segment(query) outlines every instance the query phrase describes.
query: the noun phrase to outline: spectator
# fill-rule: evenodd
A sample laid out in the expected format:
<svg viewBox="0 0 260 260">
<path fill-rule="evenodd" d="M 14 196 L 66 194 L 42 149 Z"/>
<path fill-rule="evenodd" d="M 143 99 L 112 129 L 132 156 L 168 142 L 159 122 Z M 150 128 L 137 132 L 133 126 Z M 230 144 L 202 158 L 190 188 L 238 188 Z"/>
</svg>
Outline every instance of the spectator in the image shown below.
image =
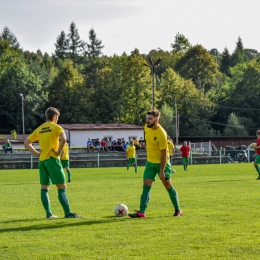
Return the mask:
<svg viewBox="0 0 260 260">
<path fill-rule="evenodd" d="M 126 143 L 124 138 L 122 138 L 122 144 L 124 145 Z"/>
<path fill-rule="evenodd" d="M 128 148 L 129 144 L 127 141 L 123 146 L 124 149 L 126 150 Z"/>
<path fill-rule="evenodd" d="M 101 148 L 103 151 L 107 151 L 106 143 L 104 139 L 102 139 L 101 142 Z"/>
<path fill-rule="evenodd" d="M 6 154 L 8 150 L 9 151 L 12 153 L 13 153 L 12 145 L 9 140 L 8 138 L 6 141 L 6 142 L 3 147 Z"/>
<path fill-rule="evenodd" d="M 87 149 L 89 153 L 89 149 L 93 149 L 92 150 L 93 153 L 94 149 L 93 143 L 89 137 L 87 143 Z"/>
<path fill-rule="evenodd" d="M 114 151 L 117 150 L 118 144 L 116 140 L 114 140 L 111 145 L 112 147 L 113 152 Z"/>
<path fill-rule="evenodd" d="M 99 152 L 101 149 L 101 144 L 99 140 L 99 138 L 97 138 L 94 144 L 96 150 L 97 149 Z"/>
<path fill-rule="evenodd" d="M 110 151 L 112 150 L 111 143 L 109 139 L 110 138 L 107 138 L 105 139 L 107 150 Z"/>
<path fill-rule="evenodd" d="M 139 143 L 140 149 L 146 150 L 145 149 L 145 140 L 144 142 L 143 137 L 140 137 Z"/>
<path fill-rule="evenodd" d="M 120 151 L 125 151 L 123 147 L 123 144 L 121 139 L 118 139 L 117 144 L 117 150 Z"/>
<path fill-rule="evenodd" d="M 134 136 L 134 140 L 133 140 L 135 148 L 137 149 L 135 150 L 140 150 L 139 140 L 135 137 Z"/>
</svg>

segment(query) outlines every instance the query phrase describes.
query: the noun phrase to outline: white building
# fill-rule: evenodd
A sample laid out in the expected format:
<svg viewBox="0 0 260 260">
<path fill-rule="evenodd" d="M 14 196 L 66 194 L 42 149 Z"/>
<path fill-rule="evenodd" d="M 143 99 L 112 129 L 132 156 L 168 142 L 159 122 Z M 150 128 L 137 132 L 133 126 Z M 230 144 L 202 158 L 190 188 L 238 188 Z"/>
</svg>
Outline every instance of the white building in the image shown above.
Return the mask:
<svg viewBox="0 0 260 260">
<path fill-rule="evenodd" d="M 124 138 L 126 142 L 133 139 L 134 136 L 139 140 L 142 136 L 144 139 L 144 130 L 143 126 L 139 126 L 130 124 L 126 124 L 118 122 L 113 124 L 103 124 L 99 123 L 95 124 L 59 124 L 64 128 L 70 147 L 86 147 L 88 138 L 92 140 L 99 138 L 100 142 L 104 138 L 109 138 L 111 141 Z"/>
</svg>

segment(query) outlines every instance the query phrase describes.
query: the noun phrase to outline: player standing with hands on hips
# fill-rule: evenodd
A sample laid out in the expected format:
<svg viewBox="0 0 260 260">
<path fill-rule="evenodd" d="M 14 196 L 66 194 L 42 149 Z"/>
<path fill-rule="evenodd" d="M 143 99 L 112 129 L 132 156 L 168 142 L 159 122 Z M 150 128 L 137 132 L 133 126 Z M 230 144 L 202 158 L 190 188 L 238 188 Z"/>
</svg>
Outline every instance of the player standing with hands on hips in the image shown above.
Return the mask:
<svg viewBox="0 0 260 260">
<path fill-rule="evenodd" d="M 175 209 L 173 216 L 181 216 L 182 212 L 179 205 L 178 195 L 177 192 L 173 186 L 171 180 L 171 165 L 169 159 L 169 155 L 167 147 L 167 134 L 166 132 L 159 123 L 160 112 L 157 110 L 151 110 L 147 112 L 146 119 L 146 124 L 144 128 L 146 144 L 147 154 L 147 160 L 143 176 L 143 189 L 140 201 L 140 211 L 133 214 L 128 214 L 132 218 L 145 218 L 147 214 L 145 214 L 150 198 L 150 191 L 153 183 L 156 179 L 157 173 L 168 193 L 170 198 L 173 205 Z"/>
<path fill-rule="evenodd" d="M 260 169 L 258 165 L 260 162 L 260 131 L 259 129 L 256 133 L 256 135 L 258 139 L 256 144 L 254 143 L 255 144 L 251 144 L 251 148 L 256 150 L 257 154 L 257 156 L 255 158 L 254 162 L 254 166 L 258 174 L 258 176 L 257 180 L 260 180 Z"/>
<path fill-rule="evenodd" d="M 45 114 L 46 118 L 46 122 L 40 126 L 31 134 L 27 138 L 24 143 L 27 149 L 34 155 L 39 157 L 39 167 L 41 190 L 41 200 L 46 213 L 47 219 L 51 219 L 58 218 L 52 212 L 48 193 L 51 183 L 56 184 L 58 191 L 58 198 L 61 205 L 63 209 L 65 214 L 65 218 L 81 218 L 76 213 L 72 213 L 70 209 L 70 205 L 66 191 L 66 180 L 65 176 L 60 160 L 60 156 L 63 148 L 66 141 L 66 136 L 63 128 L 57 124 L 60 114 L 58 110 L 53 107 L 51 107 L 46 110 Z M 32 143 L 38 139 L 40 148 L 40 152 L 34 149 Z"/>
<path fill-rule="evenodd" d="M 190 148 L 187 144 L 187 141 L 184 141 L 183 146 L 182 145 L 180 149 L 181 153 L 182 159 L 184 171 L 187 171 L 188 166 L 189 162 L 190 152 Z"/>
</svg>

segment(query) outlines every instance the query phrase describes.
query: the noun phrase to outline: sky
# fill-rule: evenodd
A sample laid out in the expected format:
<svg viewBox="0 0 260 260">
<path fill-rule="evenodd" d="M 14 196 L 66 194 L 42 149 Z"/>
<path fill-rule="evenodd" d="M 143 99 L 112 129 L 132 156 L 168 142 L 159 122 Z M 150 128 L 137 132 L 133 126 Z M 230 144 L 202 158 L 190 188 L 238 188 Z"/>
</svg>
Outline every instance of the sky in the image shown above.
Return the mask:
<svg viewBox="0 0 260 260">
<path fill-rule="evenodd" d="M 259 14 L 260 0 L 61 0 L 0 0 L 0 33 L 6 26 L 15 35 L 24 51 L 36 52 L 39 48 L 43 53 L 47 52 L 50 56 L 55 50 L 54 42 L 63 30 L 68 35 L 70 23 L 74 21 L 82 40 L 89 42 L 89 31 L 93 28 L 97 36 L 104 46 L 102 51 L 104 55 L 111 56 L 115 54 L 120 56 L 124 52 L 130 54 L 136 47 L 142 54 L 147 54 L 152 50 L 159 50 L 170 51 L 177 33 L 183 34 L 189 41 L 191 45 L 200 44 L 208 50 L 215 48 L 221 53 L 226 46 L 231 54 L 234 51 L 239 35 L 245 48 L 255 49 L 260 52 L 260 21 Z"/>
</svg>

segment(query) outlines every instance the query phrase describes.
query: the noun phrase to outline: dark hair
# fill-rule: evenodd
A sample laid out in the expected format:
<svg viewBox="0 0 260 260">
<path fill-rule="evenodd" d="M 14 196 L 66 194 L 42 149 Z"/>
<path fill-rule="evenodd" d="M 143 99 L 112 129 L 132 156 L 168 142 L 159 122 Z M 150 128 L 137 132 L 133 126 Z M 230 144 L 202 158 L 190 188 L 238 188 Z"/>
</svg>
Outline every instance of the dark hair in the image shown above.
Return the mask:
<svg viewBox="0 0 260 260">
<path fill-rule="evenodd" d="M 56 115 L 60 116 L 60 112 L 55 108 L 54 107 L 50 107 L 46 110 L 45 115 L 46 119 L 48 120 L 52 120 L 53 116 Z"/>
<path fill-rule="evenodd" d="M 147 115 L 152 115 L 156 117 L 159 117 L 160 115 L 160 114 L 159 110 L 149 110 L 147 113 Z"/>
<path fill-rule="evenodd" d="M 256 134 L 260 134 L 260 130 L 259 129 L 256 133 Z"/>
</svg>

